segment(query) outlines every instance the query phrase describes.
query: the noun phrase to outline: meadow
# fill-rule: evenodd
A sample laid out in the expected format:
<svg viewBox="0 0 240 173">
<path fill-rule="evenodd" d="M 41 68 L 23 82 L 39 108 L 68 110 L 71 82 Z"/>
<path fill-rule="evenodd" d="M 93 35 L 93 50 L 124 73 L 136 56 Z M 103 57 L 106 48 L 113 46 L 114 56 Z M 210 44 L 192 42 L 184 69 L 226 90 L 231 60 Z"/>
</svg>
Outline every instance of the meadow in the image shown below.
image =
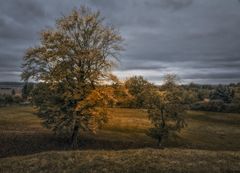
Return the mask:
<svg viewBox="0 0 240 173">
<path fill-rule="evenodd" d="M 52 132 L 42 127 L 40 119 L 34 114 L 35 110 L 31 107 L 18 106 L 0 108 L 0 172 L 41 172 L 61 172 L 64 170 L 66 172 L 205 172 L 240 172 L 240 114 L 187 111 L 186 117 L 187 127 L 182 130 L 180 134 L 171 137 L 163 144 L 167 147 L 163 149 L 158 149 L 156 141 L 146 135 L 147 130 L 151 125 L 146 110 L 140 109 L 133 109 L 113 108 L 109 110 L 110 112 L 109 122 L 100 130 L 96 134 L 82 133 L 80 145 L 77 150 L 71 150 L 68 141 L 60 137 L 54 136 Z"/>
</svg>

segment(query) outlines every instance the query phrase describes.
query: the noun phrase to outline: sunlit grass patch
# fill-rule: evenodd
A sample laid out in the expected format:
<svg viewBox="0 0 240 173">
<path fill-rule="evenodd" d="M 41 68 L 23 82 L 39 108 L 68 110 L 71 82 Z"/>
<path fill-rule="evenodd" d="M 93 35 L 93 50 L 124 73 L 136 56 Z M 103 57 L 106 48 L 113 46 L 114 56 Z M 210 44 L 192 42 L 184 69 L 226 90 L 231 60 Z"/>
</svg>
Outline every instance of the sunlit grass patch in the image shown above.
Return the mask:
<svg viewBox="0 0 240 173">
<path fill-rule="evenodd" d="M 0 157 L 19 155 L 24 155 L 43 151 L 58 150 L 64 150 L 69 149 L 69 143 L 65 140 L 55 137 L 51 131 L 42 127 L 40 119 L 34 114 L 35 110 L 31 107 L 22 107 L 17 106 L 11 107 L 0 108 Z M 240 150 L 240 125 L 239 114 L 232 114 L 189 111 L 186 115 L 186 121 L 188 126 L 182 130 L 180 134 L 165 141 L 165 146 L 169 148 L 175 147 L 180 148 L 202 149 L 211 150 Z M 101 149 L 110 150 L 116 150 L 151 147 L 156 147 L 156 141 L 145 134 L 151 125 L 146 110 L 140 109 L 109 108 L 110 115 L 109 120 L 97 133 L 98 134 L 81 133 L 79 149 L 93 149 L 97 150 Z"/>
</svg>

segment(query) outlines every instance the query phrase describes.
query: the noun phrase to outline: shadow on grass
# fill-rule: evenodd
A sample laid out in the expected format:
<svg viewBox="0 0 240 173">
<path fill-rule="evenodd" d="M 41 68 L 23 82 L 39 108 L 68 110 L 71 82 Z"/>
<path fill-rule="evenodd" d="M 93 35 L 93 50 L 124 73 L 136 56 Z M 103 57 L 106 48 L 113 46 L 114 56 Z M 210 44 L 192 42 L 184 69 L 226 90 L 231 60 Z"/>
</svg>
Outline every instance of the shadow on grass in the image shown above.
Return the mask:
<svg viewBox="0 0 240 173">
<path fill-rule="evenodd" d="M 71 146 L 68 140 L 58 137 L 57 137 L 50 133 L 30 133 L 32 134 L 25 133 L 21 133 L 17 134 L 15 133 L 1 134 L 0 132 L 0 158 L 14 156 L 31 154 L 45 151 L 56 150 L 60 151 L 63 150 L 72 150 Z M 104 139 L 97 139 L 92 137 L 82 136 L 80 139 L 78 150 L 84 150 L 88 149 L 93 150 L 115 150 L 132 149 L 136 149 L 150 147 L 156 147 L 155 143 L 151 144 L 152 143 L 142 143 L 130 141 L 112 141 Z"/>
<path fill-rule="evenodd" d="M 49 132 L 39 133 L 35 132 L 31 133 L 24 133 L 0 133 L 0 158 L 7 157 L 15 156 L 32 154 L 36 153 L 50 151 L 54 151 L 73 150 L 70 145 L 68 140 L 58 137 L 54 136 L 53 134 Z M 154 140 L 150 141 L 142 141 L 136 140 L 131 141 L 123 140 L 120 137 L 119 140 L 110 140 L 105 136 L 103 139 L 101 136 L 95 137 L 92 135 L 84 135 L 80 137 L 80 141 L 79 146 L 76 150 L 121 150 L 130 149 L 153 148 L 158 148 Z M 239 150 L 239 147 L 235 148 L 218 147 L 214 146 L 193 144 L 184 140 L 178 137 L 170 140 L 164 145 L 168 148 L 180 148 L 191 149 L 214 150 L 228 150 L 232 151 Z"/>
</svg>

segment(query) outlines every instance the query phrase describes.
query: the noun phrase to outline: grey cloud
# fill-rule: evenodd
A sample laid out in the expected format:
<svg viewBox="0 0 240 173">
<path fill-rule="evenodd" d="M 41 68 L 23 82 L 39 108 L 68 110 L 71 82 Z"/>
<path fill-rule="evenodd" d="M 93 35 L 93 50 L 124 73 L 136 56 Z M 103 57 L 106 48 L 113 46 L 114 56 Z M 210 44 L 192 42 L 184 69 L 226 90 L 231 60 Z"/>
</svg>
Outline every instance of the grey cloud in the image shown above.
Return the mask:
<svg viewBox="0 0 240 173">
<path fill-rule="evenodd" d="M 182 77 L 185 79 L 238 79 L 240 78 L 240 74 L 234 73 L 235 72 L 225 73 L 212 73 L 212 72 L 208 74 L 202 73 L 191 74 L 185 75 Z"/>
<path fill-rule="evenodd" d="M 16 81 L 20 81 L 21 77 L 20 79 L 20 74 L 16 73 L 8 72 L 4 72 L 6 73 L 0 73 L 1 74 L 0 81 L 9 82 Z"/>
<path fill-rule="evenodd" d="M 137 60 L 124 60 L 120 62 L 119 67 L 120 70 L 153 70 L 164 69 L 167 67 L 163 65 L 163 64 L 156 61 L 150 61 L 152 60 L 147 61 L 143 62 L 145 61 Z"/>
<path fill-rule="evenodd" d="M 38 0 L 33 0 L 35 1 L 29 0 L 25 1 L 19 0 L 12 0 L 11 2 L 7 2 L 1 3 L 1 13 L 4 14 L 5 14 L 10 18 L 21 24 L 28 23 L 37 22 L 42 19 L 46 17 L 46 12 L 44 9 L 44 7 L 42 1 Z"/>
<path fill-rule="evenodd" d="M 240 49 L 240 6 L 238 0 L 150 0 L 125 0 L 121 1 L 117 0 L 77 0 L 73 1 L 59 0 L 53 0 L 49 1 L 43 0 L 12 0 L 1 3 L 0 10 L 0 80 L 19 80 L 18 74 L 21 70 L 22 58 L 26 48 L 38 44 L 38 33 L 47 26 L 53 26 L 56 18 L 60 17 L 63 14 L 68 14 L 72 8 L 82 5 L 86 5 L 95 10 L 100 10 L 106 18 L 106 22 L 114 25 L 119 29 L 125 40 L 125 51 L 120 58 L 121 61 L 117 70 L 119 74 L 123 76 L 129 74 L 140 74 L 152 81 L 160 81 L 163 73 L 174 72 L 178 74 L 187 81 L 194 81 L 203 83 L 207 82 L 214 83 L 239 81 Z"/>
<path fill-rule="evenodd" d="M 42 5 L 41 1 L 37 0 L 34 1 L 30 0 L 25 1 L 19 0 L 9 1 L 1 4 L 0 17 L 0 35 L 1 39 L 15 39 L 13 40 L 20 39 L 24 40 L 26 39 L 31 40 L 32 38 L 36 38 L 36 32 L 43 24 L 46 20 L 47 15 Z"/>
<path fill-rule="evenodd" d="M 174 10 L 178 10 L 189 6 L 193 3 L 193 0 L 161 0 L 159 1 L 145 1 L 145 3 L 147 6 L 154 7 L 169 8 Z"/>
</svg>

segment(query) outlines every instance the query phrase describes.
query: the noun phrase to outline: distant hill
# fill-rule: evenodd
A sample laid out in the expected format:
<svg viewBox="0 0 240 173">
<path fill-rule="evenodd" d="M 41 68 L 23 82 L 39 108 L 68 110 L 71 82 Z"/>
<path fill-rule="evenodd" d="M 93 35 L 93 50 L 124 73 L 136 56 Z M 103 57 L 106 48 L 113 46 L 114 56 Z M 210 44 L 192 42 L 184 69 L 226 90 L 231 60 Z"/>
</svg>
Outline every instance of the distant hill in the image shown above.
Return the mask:
<svg viewBox="0 0 240 173">
<path fill-rule="evenodd" d="M 22 94 L 22 89 L 24 85 L 24 83 L 22 82 L 0 82 L 0 94 L 2 94 L 11 95 L 14 89 L 15 94 L 19 96 L 23 95 Z"/>
<path fill-rule="evenodd" d="M 21 87 L 25 84 L 22 82 L 0 82 L 0 86 L 4 86 L 15 87 Z"/>
</svg>

